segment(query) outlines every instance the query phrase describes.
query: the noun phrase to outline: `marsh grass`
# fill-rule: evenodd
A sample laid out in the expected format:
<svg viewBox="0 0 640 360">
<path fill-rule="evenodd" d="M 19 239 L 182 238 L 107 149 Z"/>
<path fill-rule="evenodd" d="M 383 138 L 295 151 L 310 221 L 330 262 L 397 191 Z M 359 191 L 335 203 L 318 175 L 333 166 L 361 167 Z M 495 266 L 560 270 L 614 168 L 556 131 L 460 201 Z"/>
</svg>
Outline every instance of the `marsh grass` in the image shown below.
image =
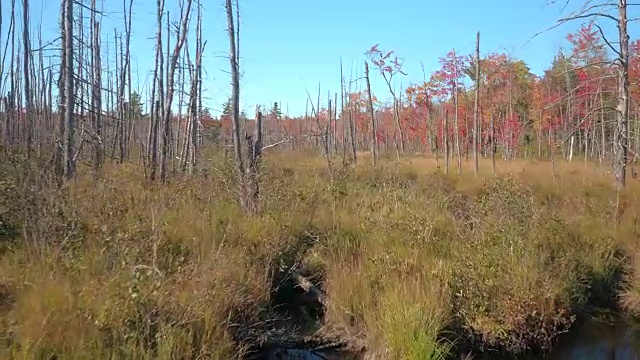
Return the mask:
<svg viewBox="0 0 640 360">
<path fill-rule="evenodd" d="M 110 166 L 98 177 L 82 171 L 77 180 L 60 189 L 41 180 L 35 192 L 26 179 L 36 179 L 20 161 L 1 161 L 5 176 L 0 184 L 3 207 L 0 216 L 5 251 L 0 260 L 0 320 L 16 358 L 125 359 L 240 359 L 250 346 L 295 335 L 290 327 L 277 328 L 282 316 L 274 308 L 272 288 L 279 269 L 298 264 L 312 270 L 330 299 L 321 332 L 346 339 L 383 358 L 412 359 L 444 359 L 463 342 L 514 352 L 548 347 L 555 336 L 572 325 L 598 295 L 605 298 L 618 291 L 619 273 L 627 273 L 622 304 L 628 309 L 638 311 L 639 285 L 635 277 L 640 187 L 635 183 L 622 195 L 626 208 L 615 228 L 615 196 L 605 175 L 583 164 L 556 164 L 558 173 L 552 178 L 549 163 L 527 161 L 499 162 L 497 177 L 485 171 L 476 180 L 468 167 L 462 175 L 444 175 L 431 160 L 416 158 L 397 163 L 383 162 L 376 170 L 364 165 L 338 170 L 331 184 L 322 159 L 305 154 L 269 155 L 263 169 L 260 214 L 249 218 L 236 206 L 230 164 L 219 158 L 207 165 L 207 173 L 189 180 L 176 176 L 166 185 L 150 184 L 135 166 Z"/>
</svg>

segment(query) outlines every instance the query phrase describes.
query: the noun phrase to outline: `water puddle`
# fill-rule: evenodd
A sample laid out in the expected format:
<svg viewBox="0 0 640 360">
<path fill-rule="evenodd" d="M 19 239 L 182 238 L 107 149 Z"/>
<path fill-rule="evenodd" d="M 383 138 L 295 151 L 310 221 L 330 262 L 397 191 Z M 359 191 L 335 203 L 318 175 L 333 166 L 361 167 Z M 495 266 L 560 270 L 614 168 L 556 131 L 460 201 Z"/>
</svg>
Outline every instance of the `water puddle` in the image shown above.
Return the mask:
<svg viewBox="0 0 640 360">
<path fill-rule="evenodd" d="M 319 352 L 317 352 L 308 350 L 298 349 L 279 349 L 272 352 L 268 358 L 268 359 L 273 360 L 312 360 L 343 359 L 348 359 L 346 356 L 342 355 L 344 357 L 337 357 L 341 355 Z"/>
<path fill-rule="evenodd" d="M 609 323 L 596 320 L 589 320 L 563 336 L 559 339 L 550 353 L 545 356 L 526 355 L 514 357 L 498 357 L 503 360 L 635 360 L 640 359 L 640 325 L 623 322 Z M 480 359 L 494 359 L 498 358 L 485 353 Z"/>
<path fill-rule="evenodd" d="M 550 360 L 594 360 L 598 359 L 605 360 L 631 360 L 640 359 L 640 329 L 637 324 L 633 325 L 628 323 L 620 322 L 616 324 L 605 323 L 600 321 L 590 320 L 559 340 L 551 354 L 543 358 Z"/>
<path fill-rule="evenodd" d="M 593 360 L 640 360 L 640 324 L 633 324 L 626 322 L 609 323 L 597 320 L 590 320 L 577 327 L 559 339 L 550 353 L 546 356 L 534 355 L 523 355 L 515 357 L 498 356 L 494 354 L 488 353 L 475 357 L 476 360 Z M 265 359 L 274 360 L 297 360 L 358 359 L 355 355 L 336 352 L 317 352 L 301 349 L 282 348 L 273 350 Z"/>
</svg>

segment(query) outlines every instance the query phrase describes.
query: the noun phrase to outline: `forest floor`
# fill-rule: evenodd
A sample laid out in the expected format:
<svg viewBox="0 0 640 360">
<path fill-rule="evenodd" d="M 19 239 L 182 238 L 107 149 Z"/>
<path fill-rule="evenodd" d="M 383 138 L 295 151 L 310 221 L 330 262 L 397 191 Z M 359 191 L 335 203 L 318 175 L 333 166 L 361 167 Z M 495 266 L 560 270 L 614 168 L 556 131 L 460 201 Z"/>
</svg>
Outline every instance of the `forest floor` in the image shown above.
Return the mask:
<svg viewBox="0 0 640 360">
<path fill-rule="evenodd" d="M 463 161 L 463 176 L 457 175 L 456 161 L 451 161 L 451 175 L 436 170 L 435 160 L 418 157 L 383 161 L 373 170 L 362 157 L 358 166 L 342 168 L 336 158 L 334 179 L 331 183 L 323 158 L 302 154 L 267 155 L 261 181 L 261 212 L 248 217 L 236 206 L 231 164 L 220 159 L 203 164 L 208 173 L 190 179 L 174 178 L 166 185 L 150 183 L 136 165 L 108 165 L 98 178 L 83 168 L 70 184 L 58 189 L 40 164 L 25 165 L 20 158 L 4 156 L 0 163 L 0 324 L 7 347 L 17 357 L 79 359 L 240 359 L 259 345 L 295 343 L 303 334 L 322 339 L 316 346 L 325 346 L 333 339 L 347 343 L 353 351 L 365 349 L 370 359 L 440 359 L 465 349 L 496 349 L 511 353 L 548 348 L 556 337 L 598 307 L 619 308 L 634 315 L 640 315 L 640 236 L 640 183 L 630 180 L 628 188 L 618 194 L 612 187 L 611 166 L 558 161 L 553 176 L 551 161 L 496 160 L 498 175 L 492 175 L 490 161 L 481 160 L 479 178 L 474 177 L 470 161 Z M 296 288 L 284 286 L 292 268 L 326 293 L 325 309 L 316 309 Z"/>
</svg>

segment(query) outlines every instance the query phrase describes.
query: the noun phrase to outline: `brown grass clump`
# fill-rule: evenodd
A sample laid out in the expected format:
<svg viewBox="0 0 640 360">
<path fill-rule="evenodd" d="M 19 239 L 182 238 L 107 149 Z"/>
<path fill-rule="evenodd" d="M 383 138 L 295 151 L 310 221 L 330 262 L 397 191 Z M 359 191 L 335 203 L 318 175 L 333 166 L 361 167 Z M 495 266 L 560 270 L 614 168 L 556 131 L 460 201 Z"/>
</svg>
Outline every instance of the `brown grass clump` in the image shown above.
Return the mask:
<svg viewBox="0 0 640 360">
<path fill-rule="evenodd" d="M 364 165 L 338 170 L 331 183 L 322 159 L 300 155 L 283 157 L 275 153 L 267 158 L 262 180 L 260 214 L 248 218 L 236 205 L 229 165 L 223 159 L 207 164 L 209 174 L 186 179 L 176 176 L 167 185 L 149 184 L 135 166 L 112 166 L 97 178 L 88 172 L 60 189 L 53 185 L 41 166 L 26 167 L 20 162 L 0 161 L 7 175 L 0 183 L 0 196 L 5 204 L 0 210 L 3 254 L 0 258 L 0 319 L 14 355 L 35 358 L 56 355 L 64 359 L 174 358 L 242 359 L 250 347 L 316 331 L 313 327 L 298 329 L 285 320 L 273 290 L 283 270 L 294 266 L 306 272 L 329 297 L 321 334 L 338 334 L 383 358 L 412 359 L 444 359 L 456 345 L 474 340 L 483 346 L 519 352 L 531 347 L 544 347 L 593 305 L 614 293 L 625 263 L 620 253 L 629 249 L 635 237 L 638 188 L 634 183 L 622 196 L 628 203 L 614 228 L 616 195 L 601 174 L 583 165 L 556 163 L 558 173 L 551 177 L 549 162 L 499 162 L 499 176 L 483 173 L 480 178 L 441 174 L 428 159 L 409 159 L 400 164 L 383 162 L 376 170 Z M 635 272 L 629 270 L 627 291 L 623 297 L 626 308 L 637 309 Z"/>
</svg>

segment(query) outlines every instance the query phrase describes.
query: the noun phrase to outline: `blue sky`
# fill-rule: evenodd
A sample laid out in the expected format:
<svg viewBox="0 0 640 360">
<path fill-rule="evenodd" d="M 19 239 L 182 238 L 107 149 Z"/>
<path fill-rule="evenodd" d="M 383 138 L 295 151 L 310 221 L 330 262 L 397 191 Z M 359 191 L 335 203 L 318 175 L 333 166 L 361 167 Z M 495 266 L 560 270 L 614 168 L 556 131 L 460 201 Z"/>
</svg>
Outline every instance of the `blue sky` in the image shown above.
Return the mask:
<svg viewBox="0 0 640 360">
<path fill-rule="evenodd" d="M 558 4 L 547 4 L 549 0 L 460 0 L 456 1 L 406 0 L 393 2 L 378 0 L 325 0 L 321 1 L 289 0 L 241 0 L 241 66 L 242 70 L 241 105 L 251 116 L 256 104 L 270 105 L 275 101 L 281 102 L 283 110 L 293 116 L 304 113 L 307 95 L 305 87 L 315 99 L 319 82 L 323 98 L 340 90 L 340 58 L 347 78 L 352 70 L 355 78 L 362 76 L 365 51 L 378 42 L 382 50 L 394 50 L 404 61 L 405 76 L 397 78 L 397 86 L 420 82 L 423 76 L 420 64 L 424 64 L 427 76 L 439 67 L 438 59 L 454 47 L 460 55 L 473 52 L 476 30 L 481 32 L 481 55 L 491 52 L 505 52 L 524 60 L 537 75 L 548 67 L 559 47 L 566 46 L 565 34 L 577 29 L 581 23 L 574 22 L 547 32 L 531 40 L 533 35 L 553 25 L 562 15 Z M 203 60 L 204 69 L 205 104 L 216 114 L 230 92 L 227 55 L 226 18 L 222 0 L 206 1 L 203 23 L 204 38 L 208 41 Z M 155 0 L 133 0 L 132 60 L 135 86 L 147 92 L 153 66 L 155 23 Z M 41 22 L 44 41 L 57 37 L 59 0 L 31 0 L 32 34 Z M 103 48 L 108 42 L 113 47 L 113 28 L 122 29 L 122 0 L 99 0 L 107 14 L 103 21 Z M 387 97 L 386 84 L 372 71 L 372 90 L 382 99 Z M 3 7 L 3 40 L 9 23 L 8 7 L 11 0 L 1 0 Z M 165 0 L 173 19 L 178 15 L 178 1 Z M 639 33 L 634 23 L 631 27 L 632 39 Z M 637 8 L 631 8 L 630 18 L 639 16 Z M 600 24 L 607 28 L 608 20 L 600 20 Z M 573 8 L 583 2 L 572 0 Z"/>
</svg>

